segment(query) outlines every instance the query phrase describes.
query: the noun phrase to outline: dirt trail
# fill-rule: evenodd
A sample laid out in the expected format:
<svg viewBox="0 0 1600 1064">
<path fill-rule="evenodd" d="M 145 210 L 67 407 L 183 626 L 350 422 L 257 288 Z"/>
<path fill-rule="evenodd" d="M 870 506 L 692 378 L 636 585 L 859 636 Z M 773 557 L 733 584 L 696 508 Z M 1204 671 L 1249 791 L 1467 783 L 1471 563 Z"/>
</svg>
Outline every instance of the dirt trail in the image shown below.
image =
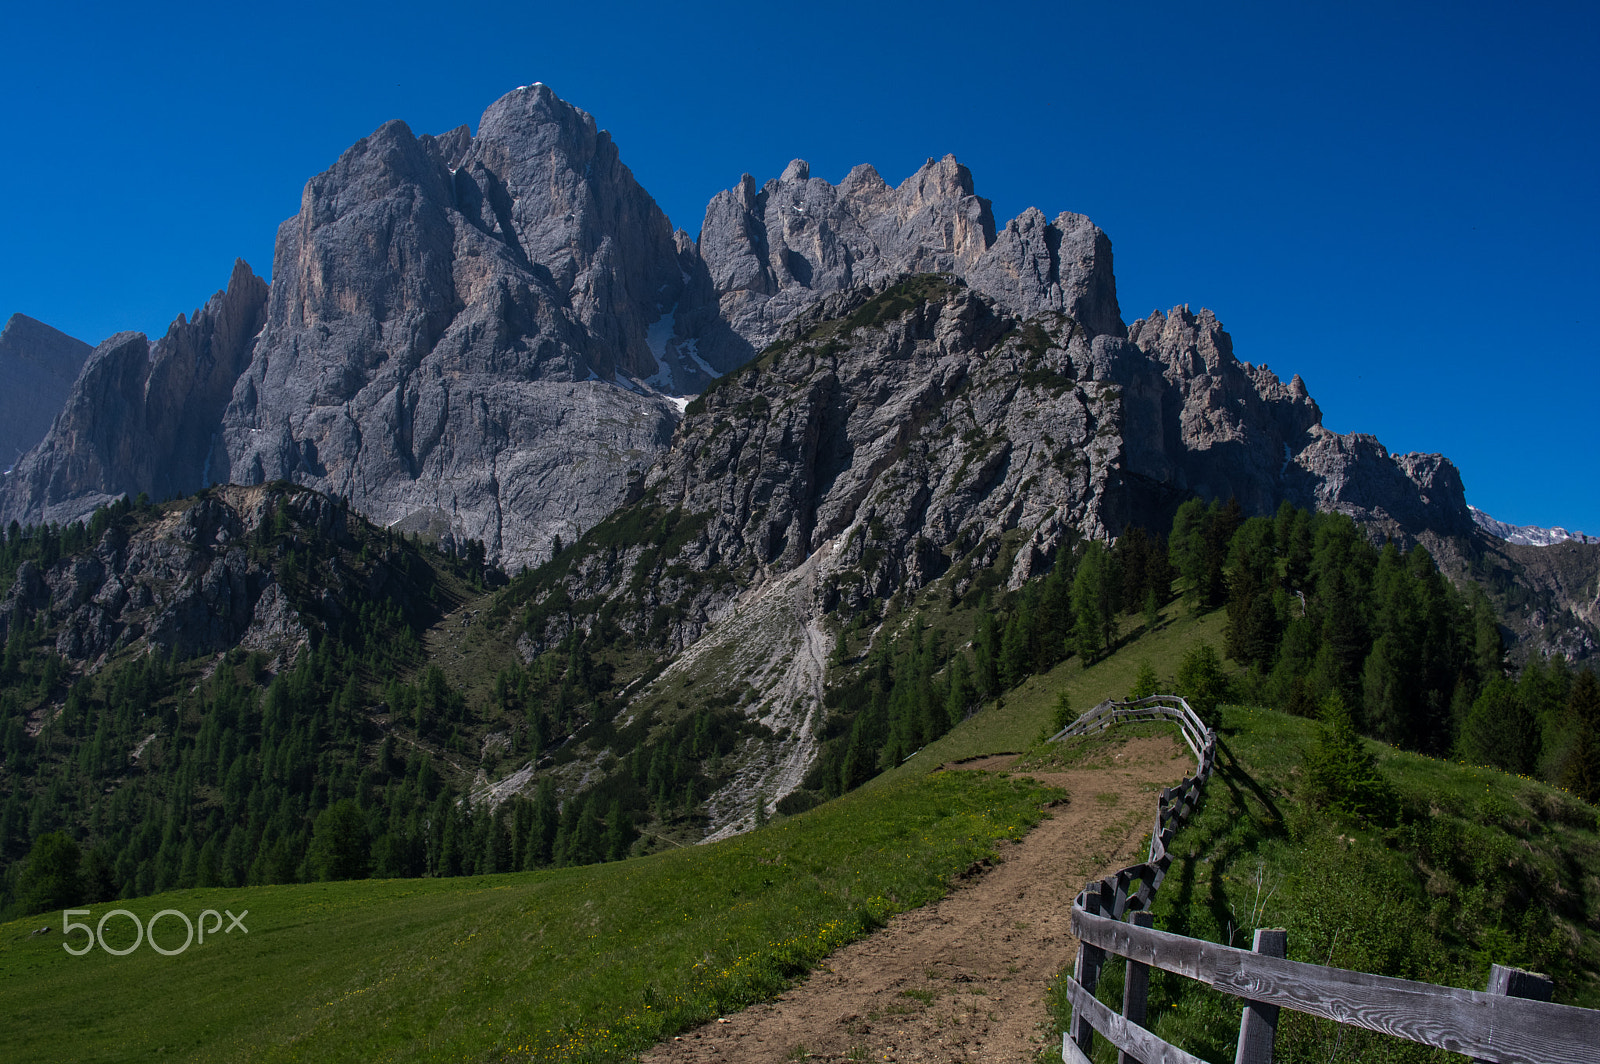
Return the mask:
<svg viewBox="0 0 1600 1064">
<path fill-rule="evenodd" d="M 647 1064 L 779 1062 L 786 1061 L 1028 1062 L 1044 1047 L 1046 984 L 1073 959 L 1077 943 L 1070 930 L 1070 901 L 1085 882 L 1143 858 L 1138 846 L 1154 817 L 1156 789 L 1179 782 L 1194 766 L 1179 740 L 1160 736 L 1132 739 L 1114 748 L 1097 765 L 1025 774 L 1068 790 L 1070 800 L 1017 844 L 1002 844 L 1000 863 L 939 902 L 894 918 L 884 930 L 838 951 L 804 981 L 773 1002 L 752 1007 L 661 1044 L 641 1058 Z M 962 769 L 1004 770 L 1016 759 L 1005 755 L 961 764 Z"/>
</svg>

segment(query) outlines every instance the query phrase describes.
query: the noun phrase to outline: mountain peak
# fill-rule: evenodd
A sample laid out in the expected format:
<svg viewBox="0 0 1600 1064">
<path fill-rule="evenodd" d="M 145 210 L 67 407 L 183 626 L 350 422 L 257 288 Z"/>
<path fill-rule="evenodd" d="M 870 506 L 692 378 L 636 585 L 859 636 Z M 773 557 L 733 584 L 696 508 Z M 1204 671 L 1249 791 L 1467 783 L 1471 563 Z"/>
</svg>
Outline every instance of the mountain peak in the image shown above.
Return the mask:
<svg viewBox="0 0 1600 1064">
<path fill-rule="evenodd" d="M 597 136 L 599 129 L 593 116 L 558 96 L 546 85 L 536 82 L 507 93 L 488 106 L 480 118 L 477 136 L 493 139 L 523 136 L 534 125 L 555 125 L 582 132 L 589 137 Z"/>
</svg>

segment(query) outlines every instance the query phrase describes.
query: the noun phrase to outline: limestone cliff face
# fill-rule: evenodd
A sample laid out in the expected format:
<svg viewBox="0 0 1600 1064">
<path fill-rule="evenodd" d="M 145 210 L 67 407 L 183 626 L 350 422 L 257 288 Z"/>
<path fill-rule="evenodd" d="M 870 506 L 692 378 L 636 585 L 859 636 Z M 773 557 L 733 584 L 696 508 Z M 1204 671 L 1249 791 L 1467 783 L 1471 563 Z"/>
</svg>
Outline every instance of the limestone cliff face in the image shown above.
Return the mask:
<svg viewBox="0 0 1600 1064">
<path fill-rule="evenodd" d="M 499 233 L 539 275 L 545 275 L 589 334 L 591 366 L 600 377 L 647 378 L 661 371 L 650 344 L 649 330 L 679 303 L 686 283 L 679 262 L 680 249 L 667 218 L 620 159 L 617 147 L 590 115 L 560 100 L 541 84 L 507 95 L 488 108 L 455 176 L 461 207 L 466 212 L 476 200 L 483 227 Z"/>
<path fill-rule="evenodd" d="M 631 381 L 656 371 L 644 333 L 682 281 L 667 220 L 618 160 L 615 148 L 588 116 L 536 85 L 500 99 L 484 116 L 478 136 L 416 137 L 398 121 L 385 125 L 307 185 L 300 214 L 280 228 L 271 307 L 255 360 L 237 386 L 222 424 L 227 478 L 244 484 L 282 478 L 341 495 L 379 523 L 477 539 L 513 567 L 542 555 L 557 534 L 571 539 L 621 502 L 628 488 L 668 440 L 678 412 L 668 400 Z"/>
<path fill-rule="evenodd" d="M 0 496 L 0 520 L 69 522 L 86 516 L 97 506 L 122 495 L 162 498 L 192 493 L 212 481 L 211 464 L 219 421 L 236 379 L 250 360 L 266 307 L 267 285 L 239 260 L 227 285 L 190 318 L 181 315 L 154 345 L 142 333 L 119 333 L 100 344 L 89 357 L 47 435 L 14 468 Z"/>
<path fill-rule="evenodd" d="M 84 343 L 24 315 L 14 313 L 0 332 L 0 469 L 8 469 L 44 437 L 92 348 Z"/>
<path fill-rule="evenodd" d="M 1045 310 L 1069 314 L 1093 334 L 1121 335 L 1124 331 L 1117 305 L 1109 239 L 1082 215 L 1063 213 L 1052 223 L 1032 207 L 997 233 L 990 202 L 976 195 L 971 173 L 949 155 L 926 164 L 894 189 L 869 165 L 856 166 L 838 186 L 810 175 L 807 163 L 795 159 L 781 176 L 758 188 L 751 176 L 713 198 L 705 214 L 698 250 L 716 300 L 716 314 L 732 334 L 700 338 L 700 353 L 721 372 L 737 367 L 773 338 L 783 323 L 827 294 L 922 272 L 953 273 L 1012 312 L 1026 315 Z"/>
</svg>

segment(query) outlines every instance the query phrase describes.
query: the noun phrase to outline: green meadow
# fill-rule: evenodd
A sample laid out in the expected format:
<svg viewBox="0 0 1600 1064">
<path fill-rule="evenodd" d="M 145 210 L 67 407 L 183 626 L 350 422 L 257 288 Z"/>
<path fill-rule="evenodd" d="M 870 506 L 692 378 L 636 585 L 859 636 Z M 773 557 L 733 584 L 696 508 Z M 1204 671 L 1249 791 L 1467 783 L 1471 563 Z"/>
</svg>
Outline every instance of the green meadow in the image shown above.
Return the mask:
<svg viewBox="0 0 1600 1064">
<path fill-rule="evenodd" d="M 364 881 L 177 892 L 92 907 L 89 921 L 122 907 L 144 920 L 169 908 L 195 918 L 205 909 L 243 913 L 247 931 L 215 932 L 177 956 L 162 956 L 146 943 L 123 957 L 96 948 L 79 958 L 64 951 L 60 912 L 0 924 L 0 1060 L 20 1061 L 220 1061 L 623 1060 L 678 1030 L 775 994 L 836 947 L 873 930 L 891 915 L 943 895 L 951 879 L 1036 823 L 1054 793 L 1029 782 L 967 771 L 908 779 L 836 801 L 729 841 L 614 863 L 467 879 Z M 122 950 L 133 943 L 133 924 L 119 915 L 104 925 L 108 946 Z M 167 916 L 158 925 L 158 941 L 169 950 L 182 945 L 182 922 Z M 76 931 L 66 943 L 81 949 L 85 936 Z"/>
</svg>

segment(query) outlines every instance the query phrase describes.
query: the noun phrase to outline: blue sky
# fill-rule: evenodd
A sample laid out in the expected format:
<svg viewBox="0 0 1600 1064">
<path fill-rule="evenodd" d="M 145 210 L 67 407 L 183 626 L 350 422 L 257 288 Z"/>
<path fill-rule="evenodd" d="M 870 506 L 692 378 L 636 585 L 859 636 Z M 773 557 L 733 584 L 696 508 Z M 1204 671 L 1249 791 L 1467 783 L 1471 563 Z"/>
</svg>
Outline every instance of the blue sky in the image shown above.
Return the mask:
<svg viewBox="0 0 1600 1064">
<path fill-rule="evenodd" d="M 1461 467 L 1470 501 L 1506 521 L 1600 530 L 1600 481 L 1595 465 L 1600 217 L 1600 17 L 1594 4 L 1178 3 L 675 5 L 394 4 L 13 4 L 3 17 L 9 61 L 1 68 L 0 317 L 20 310 L 92 343 L 127 327 L 157 334 L 224 284 L 235 255 L 268 274 L 275 228 L 297 210 L 302 184 L 384 120 L 401 117 L 419 133 L 472 124 L 495 97 L 536 79 L 594 115 L 675 224 L 697 233 L 706 201 L 748 171 L 765 181 L 796 156 L 833 181 L 864 161 L 897 183 L 928 157 L 955 152 L 1004 222 L 1027 206 L 1086 213 L 1112 237 L 1124 318 L 1183 303 L 1212 308 L 1232 334 L 1238 357 L 1304 376 L 1331 429 L 1374 433 L 1393 451 L 1442 451 Z"/>
</svg>

